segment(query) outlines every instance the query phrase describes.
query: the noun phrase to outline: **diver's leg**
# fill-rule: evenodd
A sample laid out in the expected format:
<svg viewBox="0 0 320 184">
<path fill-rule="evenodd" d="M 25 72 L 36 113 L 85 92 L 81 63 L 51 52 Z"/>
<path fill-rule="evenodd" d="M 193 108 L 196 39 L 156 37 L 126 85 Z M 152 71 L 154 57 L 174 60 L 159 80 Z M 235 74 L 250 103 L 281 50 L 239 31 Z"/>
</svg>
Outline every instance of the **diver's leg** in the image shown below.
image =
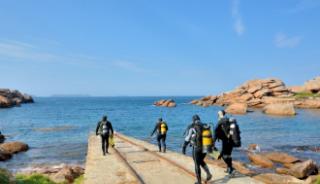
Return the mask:
<svg viewBox="0 0 320 184">
<path fill-rule="evenodd" d="M 159 152 L 161 152 L 161 135 L 159 133 L 157 136 L 157 140 L 158 144 Z"/>
<path fill-rule="evenodd" d="M 199 150 L 196 149 L 198 148 L 193 148 L 193 158 L 195 166 L 195 172 L 197 180 L 196 184 L 201 184 L 201 175 L 200 162 L 201 158 L 200 160 Z"/>
</svg>

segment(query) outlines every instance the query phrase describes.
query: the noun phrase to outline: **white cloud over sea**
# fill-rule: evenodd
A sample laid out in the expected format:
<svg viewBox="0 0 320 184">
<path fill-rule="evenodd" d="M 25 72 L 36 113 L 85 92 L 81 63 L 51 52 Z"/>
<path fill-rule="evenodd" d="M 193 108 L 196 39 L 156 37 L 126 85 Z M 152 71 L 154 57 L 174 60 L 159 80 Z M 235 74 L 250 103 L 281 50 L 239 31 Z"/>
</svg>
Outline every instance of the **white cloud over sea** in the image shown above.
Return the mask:
<svg viewBox="0 0 320 184">
<path fill-rule="evenodd" d="M 243 21 L 240 11 L 240 0 L 232 0 L 232 4 L 231 11 L 234 22 L 233 26 L 235 31 L 239 36 L 243 35 L 246 29 L 244 24 Z"/>
<path fill-rule="evenodd" d="M 275 35 L 274 42 L 275 46 L 279 48 L 293 48 L 299 46 L 300 42 L 301 44 L 302 38 L 301 36 L 289 36 L 283 33 L 278 33 Z"/>
</svg>

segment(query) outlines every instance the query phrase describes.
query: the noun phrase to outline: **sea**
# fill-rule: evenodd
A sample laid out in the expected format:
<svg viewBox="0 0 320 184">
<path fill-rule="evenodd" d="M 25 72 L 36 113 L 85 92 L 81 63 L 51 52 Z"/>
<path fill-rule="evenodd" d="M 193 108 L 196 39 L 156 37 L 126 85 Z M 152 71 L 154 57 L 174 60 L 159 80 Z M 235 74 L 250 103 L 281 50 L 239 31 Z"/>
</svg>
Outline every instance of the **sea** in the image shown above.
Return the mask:
<svg viewBox="0 0 320 184">
<path fill-rule="evenodd" d="M 190 101 L 200 97 L 172 97 L 34 97 L 35 103 L 31 104 L 24 104 L 20 107 L 0 109 L 0 131 L 7 136 L 7 141 L 20 141 L 26 143 L 30 146 L 30 150 L 26 152 L 17 154 L 10 160 L 5 162 L 0 162 L 0 168 L 6 168 L 14 172 L 33 167 L 67 164 L 77 164 L 84 165 L 87 151 L 88 136 L 94 132 L 97 124 L 104 114 L 108 116 L 108 120 L 112 122 L 115 131 L 156 144 L 155 137 L 149 137 L 158 118 L 162 117 L 167 123 L 169 127 L 167 138 L 167 146 L 169 150 L 181 152 L 181 146 L 184 140 L 183 132 L 191 121 L 193 115 L 198 113 L 203 123 L 209 123 L 213 128 L 217 122 L 217 112 L 224 108 L 219 106 L 213 106 L 205 108 L 189 104 Z M 310 110 L 298 109 L 296 116 L 287 117 L 264 115 L 259 108 L 254 110 L 246 115 L 235 115 L 241 130 L 242 147 L 234 150 L 234 160 L 239 160 L 250 165 L 247 156 L 247 148 L 249 144 L 258 144 L 262 151 L 283 151 L 303 159 L 312 159 L 320 164 L 320 153 L 311 150 L 320 147 L 320 110 Z M 173 99 L 178 103 L 176 108 L 157 107 L 152 104 L 159 99 Z M 221 147 L 218 141 L 217 148 Z M 188 154 L 192 151 L 190 147 Z"/>
</svg>

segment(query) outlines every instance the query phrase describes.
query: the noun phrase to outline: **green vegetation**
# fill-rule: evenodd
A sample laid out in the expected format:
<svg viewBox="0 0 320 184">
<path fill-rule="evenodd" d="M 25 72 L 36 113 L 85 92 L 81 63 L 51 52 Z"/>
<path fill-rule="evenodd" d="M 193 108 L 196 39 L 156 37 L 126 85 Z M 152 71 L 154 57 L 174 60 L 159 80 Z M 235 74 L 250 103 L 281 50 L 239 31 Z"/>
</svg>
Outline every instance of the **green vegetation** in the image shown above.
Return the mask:
<svg viewBox="0 0 320 184">
<path fill-rule="evenodd" d="M 78 177 L 74 182 L 74 184 L 83 184 L 84 182 L 84 175 L 82 175 Z"/>
<path fill-rule="evenodd" d="M 0 169 L 0 183 L 3 184 L 11 184 L 12 182 L 10 181 L 11 175 L 8 171 L 4 169 Z"/>
<path fill-rule="evenodd" d="M 315 94 L 306 92 L 302 92 L 300 93 L 296 93 L 294 96 L 294 97 L 299 99 L 303 98 L 316 97 L 320 97 L 320 94 Z"/>
<path fill-rule="evenodd" d="M 51 181 L 48 177 L 38 174 L 34 174 L 30 175 L 17 175 L 16 178 L 16 183 L 19 184 L 56 184 L 55 182 Z"/>
<path fill-rule="evenodd" d="M 1 169 L 0 167 L 0 184 L 66 184 L 64 183 L 57 183 L 49 179 L 47 176 L 39 174 L 30 174 L 32 175 L 19 174 L 14 177 L 13 176 L 10 172 L 5 169 Z M 84 182 L 84 175 L 80 175 L 73 183 L 74 184 L 83 184 Z"/>
<path fill-rule="evenodd" d="M 320 178 L 319 176 L 315 184 L 320 184 Z"/>
</svg>

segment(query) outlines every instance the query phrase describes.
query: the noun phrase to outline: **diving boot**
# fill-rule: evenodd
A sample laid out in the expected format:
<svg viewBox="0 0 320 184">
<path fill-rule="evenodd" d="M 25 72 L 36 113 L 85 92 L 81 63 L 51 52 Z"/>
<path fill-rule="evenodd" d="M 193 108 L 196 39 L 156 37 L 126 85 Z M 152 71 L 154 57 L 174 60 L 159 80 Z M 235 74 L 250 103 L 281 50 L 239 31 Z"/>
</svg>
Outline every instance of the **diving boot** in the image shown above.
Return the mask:
<svg viewBox="0 0 320 184">
<path fill-rule="evenodd" d="M 207 165 L 206 164 L 203 168 L 205 171 L 207 175 L 206 180 L 206 182 L 210 181 L 212 178 L 212 174 L 211 174 Z"/>
<path fill-rule="evenodd" d="M 228 171 L 229 177 L 233 177 L 234 175 L 234 168 L 230 167 L 232 168 L 228 168 Z"/>
</svg>

